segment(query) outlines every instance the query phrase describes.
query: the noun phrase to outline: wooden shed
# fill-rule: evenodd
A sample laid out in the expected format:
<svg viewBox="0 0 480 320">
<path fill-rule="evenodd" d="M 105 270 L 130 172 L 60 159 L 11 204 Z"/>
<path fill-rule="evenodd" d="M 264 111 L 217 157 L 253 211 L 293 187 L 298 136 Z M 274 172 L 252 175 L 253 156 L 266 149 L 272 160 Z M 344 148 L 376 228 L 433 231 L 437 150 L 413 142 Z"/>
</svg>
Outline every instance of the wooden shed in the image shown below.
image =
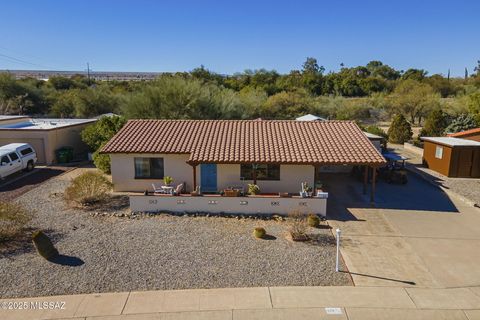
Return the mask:
<svg viewBox="0 0 480 320">
<path fill-rule="evenodd" d="M 422 137 L 424 144 L 423 163 L 429 168 L 446 176 L 451 177 L 480 178 L 480 142 L 452 137 Z"/>
</svg>

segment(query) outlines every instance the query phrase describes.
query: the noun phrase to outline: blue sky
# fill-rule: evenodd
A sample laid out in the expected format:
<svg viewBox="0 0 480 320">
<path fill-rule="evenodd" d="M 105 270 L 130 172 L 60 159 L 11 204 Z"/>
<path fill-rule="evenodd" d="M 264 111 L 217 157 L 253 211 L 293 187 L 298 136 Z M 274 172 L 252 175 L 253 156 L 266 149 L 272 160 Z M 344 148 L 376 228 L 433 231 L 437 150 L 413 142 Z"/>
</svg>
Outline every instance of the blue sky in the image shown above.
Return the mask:
<svg viewBox="0 0 480 320">
<path fill-rule="evenodd" d="M 253 1 L 207 1 L 102 0 L 28 1 L 16 0 L 0 2 L 0 69 L 49 69 L 84 70 L 88 61 L 94 71 L 188 71 L 202 64 L 211 70 L 222 73 L 230 73 L 259 68 L 274 69 L 283 73 L 299 68 L 307 56 L 315 57 L 328 70 L 338 70 L 341 62 L 348 66 L 364 65 L 371 60 L 380 60 L 398 69 L 423 68 L 432 73 L 445 73 L 450 68 L 453 75 L 462 75 L 466 66 L 471 72 L 480 56 L 479 26 L 480 1 L 432 1 L 428 0 L 376 1 L 305 1 L 301 0 Z"/>
</svg>

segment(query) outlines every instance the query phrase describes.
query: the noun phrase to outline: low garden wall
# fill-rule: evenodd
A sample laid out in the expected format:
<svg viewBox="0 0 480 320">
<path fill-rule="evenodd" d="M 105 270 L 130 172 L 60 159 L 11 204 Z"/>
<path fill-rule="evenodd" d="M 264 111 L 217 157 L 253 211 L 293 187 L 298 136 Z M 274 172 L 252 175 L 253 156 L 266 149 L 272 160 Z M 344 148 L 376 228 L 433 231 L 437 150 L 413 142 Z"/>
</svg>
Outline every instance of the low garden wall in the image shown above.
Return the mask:
<svg viewBox="0 0 480 320">
<path fill-rule="evenodd" d="M 287 198 L 259 196 L 261 197 L 234 197 L 206 196 L 194 197 L 190 196 L 134 195 L 130 195 L 130 207 L 133 212 L 178 212 L 197 213 L 201 212 L 222 214 L 220 213 L 237 214 L 274 214 L 285 215 L 294 210 L 298 210 L 303 213 L 313 213 L 319 215 L 326 216 L 326 211 L 328 193 L 321 198 L 317 197 L 308 198 L 294 197 Z"/>
</svg>

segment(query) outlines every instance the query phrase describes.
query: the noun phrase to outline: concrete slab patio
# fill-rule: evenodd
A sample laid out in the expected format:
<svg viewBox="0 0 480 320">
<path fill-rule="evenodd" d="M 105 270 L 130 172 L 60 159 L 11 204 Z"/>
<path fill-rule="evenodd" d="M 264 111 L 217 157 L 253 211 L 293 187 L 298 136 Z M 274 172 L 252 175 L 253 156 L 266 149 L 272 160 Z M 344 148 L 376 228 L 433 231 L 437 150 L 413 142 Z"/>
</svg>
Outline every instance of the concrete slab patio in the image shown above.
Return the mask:
<svg viewBox="0 0 480 320">
<path fill-rule="evenodd" d="M 375 207 L 368 206 L 367 197 L 361 194 L 361 183 L 347 176 L 342 179 L 327 180 L 331 195 L 328 212 L 329 222 L 333 228 L 340 228 L 342 232 L 341 252 L 350 273 L 356 286 L 387 286 L 441 288 L 476 286 L 480 285 L 480 255 L 477 250 L 480 246 L 480 209 L 472 206 L 451 194 L 447 193 L 413 174 L 409 174 L 409 181 L 407 185 L 394 185 L 379 181 Z M 342 192 L 347 187 L 348 193 Z"/>
</svg>

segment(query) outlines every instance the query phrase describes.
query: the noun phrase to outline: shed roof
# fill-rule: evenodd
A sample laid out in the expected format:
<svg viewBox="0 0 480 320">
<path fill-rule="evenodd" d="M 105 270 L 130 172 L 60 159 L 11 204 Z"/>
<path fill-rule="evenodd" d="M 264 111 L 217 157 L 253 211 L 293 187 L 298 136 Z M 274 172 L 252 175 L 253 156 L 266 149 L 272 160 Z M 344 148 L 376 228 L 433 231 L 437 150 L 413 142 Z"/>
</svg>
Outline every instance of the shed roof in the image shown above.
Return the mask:
<svg viewBox="0 0 480 320">
<path fill-rule="evenodd" d="M 452 137 L 421 137 L 421 140 L 426 141 L 427 141 L 439 144 L 453 147 L 458 146 L 479 146 L 480 148 L 480 142 Z"/>
<path fill-rule="evenodd" d="M 303 164 L 362 164 L 379 165 L 385 163 L 385 160 L 356 124 L 351 121 L 325 121 L 264 120 L 260 121 L 252 120 L 129 120 L 125 126 L 104 146 L 101 153 L 181 153 L 190 154 L 189 163 L 280 163 Z"/>
</svg>

